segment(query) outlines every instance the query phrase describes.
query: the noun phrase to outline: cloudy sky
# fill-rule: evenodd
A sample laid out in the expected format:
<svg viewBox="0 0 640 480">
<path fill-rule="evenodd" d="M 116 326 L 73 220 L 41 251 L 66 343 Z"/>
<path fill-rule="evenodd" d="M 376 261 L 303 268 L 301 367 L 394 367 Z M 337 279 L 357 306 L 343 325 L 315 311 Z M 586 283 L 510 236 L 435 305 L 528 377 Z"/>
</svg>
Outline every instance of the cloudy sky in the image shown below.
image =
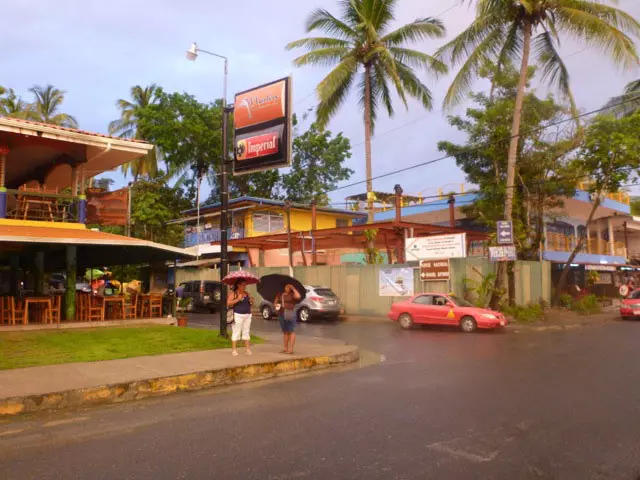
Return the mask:
<svg viewBox="0 0 640 480">
<path fill-rule="evenodd" d="M 82 129 L 105 133 L 109 121 L 118 117 L 115 100 L 128 97 L 130 86 L 157 83 L 169 91 L 185 91 L 206 102 L 222 95 L 222 63 L 214 58 L 203 56 L 194 63 L 185 60 L 184 51 L 194 40 L 203 48 L 228 56 L 230 60 L 229 94 L 290 74 L 294 75 L 294 107 L 299 114 L 315 105 L 314 87 L 328 71 L 323 68 L 296 69 L 291 65 L 296 52 L 286 52 L 283 45 L 306 35 L 303 26 L 308 13 L 319 6 L 338 13 L 334 0 L 179 0 L 15 0 L 4 2 L 0 38 L 0 84 L 26 95 L 29 86 L 50 83 L 68 92 L 63 109 L 77 118 Z M 407 112 L 398 104 L 395 118 L 380 117 L 373 143 L 374 176 L 439 157 L 436 145 L 439 140 L 463 140 L 447 123 L 440 104 L 452 77 L 437 80 L 423 75 L 426 84 L 432 88 L 437 103 L 433 112 L 427 112 L 414 102 Z M 573 88 L 579 107 L 586 111 L 600 107 L 609 97 L 620 92 L 627 82 L 640 76 L 640 70 L 620 72 L 596 51 L 579 44 L 567 42 L 561 47 L 571 74 Z M 433 195 L 439 187 L 456 190 L 465 179 L 451 158 L 438 163 L 379 180 L 374 183 L 375 189 L 390 191 L 397 182 L 410 194 Z M 425 16 L 439 16 L 444 22 L 451 38 L 471 22 L 473 11 L 456 0 L 400 0 L 397 12 L 397 25 Z M 364 156 L 362 116 L 353 96 L 328 127 L 335 132 L 341 131 L 352 140 L 353 156 L 348 165 L 356 171 L 350 182 L 364 180 Z M 620 0 L 619 7 L 640 18 L 640 0 Z M 332 199 L 337 202 L 348 195 L 364 191 L 364 185 L 333 192 Z M 434 52 L 443 42 L 431 41 L 414 47 L 429 53 Z M 126 181 L 118 172 L 110 175 L 119 185 Z"/>
</svg>

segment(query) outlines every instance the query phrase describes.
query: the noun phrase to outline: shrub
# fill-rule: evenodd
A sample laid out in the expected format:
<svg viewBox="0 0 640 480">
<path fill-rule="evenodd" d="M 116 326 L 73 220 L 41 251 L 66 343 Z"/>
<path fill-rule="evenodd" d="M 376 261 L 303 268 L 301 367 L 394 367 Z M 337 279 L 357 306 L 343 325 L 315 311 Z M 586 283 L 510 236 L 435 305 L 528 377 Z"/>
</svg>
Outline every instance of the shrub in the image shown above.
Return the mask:
<svg viewBox="0 0 640 480">
<path fill-rule="evenodd" d="M 546 319 L 544 306 L 536 302 L 525 306 L 504 307 L 503 310 L 506 314 L 514 318 L 517 323 L 531 323 L 537 321 Z"/>
<path fill-rule="evenodd" d="M 573 304 L 573 297 L 568 294 L 564 294 L 560 296 L 559 301 L 560 306 L 566 308 L 571 308 Z"/>
<path fill-rule="evenodd" d="M 571 309 L 576 312 L 583 315 L 587 315 L 596 314 L 601 312 L 601 308 L 598 299 L 595 295 L 588 295 L 572 303 Z"/>
</svg>

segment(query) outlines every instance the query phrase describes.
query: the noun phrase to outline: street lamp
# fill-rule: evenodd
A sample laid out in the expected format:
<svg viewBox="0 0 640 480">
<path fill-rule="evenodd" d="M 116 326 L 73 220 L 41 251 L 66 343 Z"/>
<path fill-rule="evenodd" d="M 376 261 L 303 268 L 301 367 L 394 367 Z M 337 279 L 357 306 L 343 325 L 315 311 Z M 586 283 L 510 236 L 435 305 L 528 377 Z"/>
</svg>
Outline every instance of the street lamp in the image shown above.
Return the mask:
<svg viewBox="0 0 640 480">
<path fill-rule="evenodd" d="M 224 60 L 224 72 L 222 106 L 223 113 L 222 118 L 222 137 L 223 155 L 220 174 L 221 179 L 220 184 L 221 206 L 220 226 L 221 236 L 220 273 L 222 280 L 228 273 L 228 202 L 229 198 L 228 187 L 228 158 L 229 154 L 228 141 L 228 118 L 233 108 L 228 108 L 226 103 L 227 93 L 228 61 L 227 57 L 202 49 L 194 42 L 186 52 L 186 58 L 191 61 L 195 61 L 199 53 L 204 53 Z M 227 320 L 227 289 L 222 287 L 221 294 L 220 327 L 220 334 L 225 337 L 227 336 L 226 320 Z M 197 239 L 198 237 L 197 255 L 199 259 L 200 209 L 200 198 L 201 172 L 198 170 L 197 191 Z"/>
</svg>

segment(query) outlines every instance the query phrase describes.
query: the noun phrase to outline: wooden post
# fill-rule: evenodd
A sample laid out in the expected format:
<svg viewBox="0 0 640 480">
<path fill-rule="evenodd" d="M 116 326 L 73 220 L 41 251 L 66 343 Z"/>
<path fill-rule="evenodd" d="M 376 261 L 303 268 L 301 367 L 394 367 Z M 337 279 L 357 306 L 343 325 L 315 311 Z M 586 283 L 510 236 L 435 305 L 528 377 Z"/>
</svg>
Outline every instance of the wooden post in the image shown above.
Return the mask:
<svg viewBox="0 0 640 480">
<path fill-rule="evenodd" d="M 20 258 L 18 253 L 15 253 L 10 256 L 10 278 L 9 295 L 15 297 L 17 296 L 19 291 L 18 286 L 18 275 L 20 263 Z"/>
<path fill-rule="evenodd" d="M 35 295 L 43 295 L 44 291 L 44 251 L 39 251 L 35 253 L 34 264 L 34 274 L 35 280 L 34 291 Z"/>
<path fill-rule="evenodd" d="M 311 206 L 312 217 L 311 219 L 312 253 L 312 265 L 315 266 L 317 265 L 317 252 L 315 238 L 315 232 L 317 228 L 316 207 L 316 201 L 312 199 Z"/>
<path fill-rule="evenodd" d="M 609 239 L 609 252 L 611 256 L 615 256 L 615 244 L 614 231 L 611 217 L 610 216 L 607 220 L 608 233 Z"/>
<path fill-rule="evenodd" d="M 289 266 L 291 270 L 293 267 L 293 253 L 292 249 L 291 228 L 291 203 L 287 200 L 285 204 L 287 213 L 287 224 L 288 244 L 288 248 Z"/>
<path fill-rule="evenodd" d="M 449 225 L 451 228 L 455 228 L 455 198 L 453 194 L 449 197 L 448 203 L 449 207 Z"/>
<path fill-rule="evenodd" d="M 603 254 L 602 235 L 601 226 L 601 222 L 598 218 L 598 220 L 596 220 L 597 234 L 597 250 L 598 248 L 597 254 Z"/>
<path fill-rule="evenodd" d="M 393 264 L 393 254 L 389 241 L 387 234 L 385 233 L 383 236 L 387 253 L 387 260 L 389 264 Z"/>
<path fill-rule="evenodd" d="M 590 225 L 587 225 L 586 228 L 586 243 L 587 241 L 586 250 L 589 255 L 590 254 L 592 253 L 591 244 L 591 230 Z"/>
<path fill-rule="evenodd" d="M 77 247 L 74 245 L 66 245 L 66 275 L 65 298 L 65 321 L 72 321 L 75 319 L 76 307 L 76 289 L 77 267 Z"/>
<path fill-rule="evenodd" d="M 628 233 L 627 222 L 625 221 L 623 225 L 624 225 L 624 237 L 626 252 L 626 257 L 628 260 L 629 256 L 629 248 Z"/>
<path fill-rule="evenodd" d="M 77 165 L 73 165 L 71 168 L 71 175 L 72 195 L 77 197 L 78 193 L 78 176 Z"/>
<path fill-rule="evenodd" d="M 402 219 L 402 199 L 403 189 L 398 183 L 394 188 L 395 194 L 395 222 L 400 223 Z"/>
<path fill-rule="evenodd" d="M 6 218 L 7 214 L 7 200 L 6 183 L 5 185 L 6 177 L 6 156 L 9 152 L 9 148 L 0 144 L 0 218 Z"/>
<path fill-rule="evenodd" d="M 265 265 L 265 252 L 263 248 L 259 249 L 258 258 L 258 266 L 260 267 L 264 267 Z"/>
</svg>

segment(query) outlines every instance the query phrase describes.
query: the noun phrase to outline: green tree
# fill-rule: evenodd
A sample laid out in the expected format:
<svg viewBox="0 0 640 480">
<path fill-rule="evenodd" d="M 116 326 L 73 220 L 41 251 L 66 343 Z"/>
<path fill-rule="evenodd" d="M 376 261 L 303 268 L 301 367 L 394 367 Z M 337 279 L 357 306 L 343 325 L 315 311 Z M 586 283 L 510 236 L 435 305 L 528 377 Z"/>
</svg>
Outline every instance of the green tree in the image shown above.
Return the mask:
<svg viewBox="0 0 640 480">
<path fill-rule="evenodd" d="M 317 127 L 322 130 L 346 100 L 360 70 L 357 89 L 360 104 L 364 114 L 366 173 L 368 198 L 369 222 L 374 218 L 373 203 L 371 141 L 380 104 L 384 107 L 389 116 L 393 116 L 392 87 L 407 108 L 407 96 L 415 98 L 429 111 L 432 107 L 432 94 L 413 70 L 424 69 L 437 75 L 448 72 L 446 66 L 436 58 L 415 50 L 406 48 L 405 44 L 418 42 L 430 38 L 442 38 L 445 34 L 443 23 L 434 18 L 420 18 L 393 31 L 388 31 L 394 19 L 398 0 L 340 0 L 341 14 L 339 19 L 323 8 L 312 12 L 306 23 L 307 32 L 322 31 L 328 36 L 306 38 L 289 43 L 286 49 L 305 48 L 309 52 L 293 60 L 297 67 L 309 65 L 336 67 L 318 84 Z"/>
<path fill-rule="evenodd" d="M 632 36 L 640 37 L 640 24 L 629 14 L 596 0 L 518 0 L 514 1 L 478 0 L 476 10 L 476 18 L 470 26 L 438 51 L 437 56 L 453 66 L 462 65 L 445 98 L 445 105 L 452 105 L 462 100 L 487 59 L 501 68 L 508 63 L 520 61 L 520 74 L 516 93 L 508 154 L 507 180 L 504 213 L 505 220 L 512 220 L 514 183 L 523 105 L 532 48 L 542 70 L 543 79 L 556 86 L 576 110 L 569 85 L 568 71 L 557 49 L 562 38 L 576 38 L 589 46 L 595 46 L 609 56 L 614 63 L 626 68 L 638 66 L 638 57 Z"/>
<path fill-rule="evenodd" d="M 15 93 L 15 91 L 11 88 L 7 90 L 0 87 L 0 116 L 5 116 L 15 118 L 20 118 L 24 119 L 29 118 L 31 111 L 31 106 Z"/>
<path fill-rule="evenodd" d="M 94 178 L 92 182 L 92 188 L 100 189 L 105 191 L 109 191 L 111 187 L 115 184 L 114 180 L 108 177 L 100 177 L 98 178 Z"/>
<path fill-rule="evenodd" d="M 347 180 L 353 174 L 353 170 L 343 166 L 344 162 L 351 157 L 351 150 L 350 141 L 340 133 L 334 138 L 329 130 L 320 131 L 315 122 L 305 133 L 296 137 L 293 142 L 293 156 L 291 170 L 282 177 L 283 188 L 286 193 L 286 197 L 291 201 L 308 204 L 315 200 L 319 205 L 325 205 L 329 203 L 327 192 L 335 188 L 340 181 Z"/>
<path fill-rule="evenodd" d="M 28 90 L 34 95 L 34 100 L 29 117 L 30 119 L 41 122 L 64 127 L 77 128 L 78 124 L 74 117 L 66 113 L 60 113 L 59 111 L 63 103 L 66 92 L 55 87 L 49 84 L 43 87 L 36 85 Z"/>
<path fill-rule="evenodd" d="M 631 197 L 631 214 L 635 216 L 640 216 L 640 197 Z"/>
<path fill-rule="evenodd" d="M 591 222 L 605 195 L 620 192 L 623 187 L 632 181 L 636 182 L 640 174 L 640 164 L 638 160 L 638 153 L 640 149 L 640 112 L 635 114 L 618 119 L 612 116 L 596 118 L 592 125 L 588 128 L 585 140 L 578 153 L 573 165 L 576 171 L 582 173 L 588 180 L 588 190 L 592 199 L 592 207 L 585 226 L 572 253 L 566 263 L 557 286 L 555 302 L 557 302 L 562 294 L 565 287 L 570 267 L 578 253 L 582 250 Z"/>
<path fill-rule="evenodd" d="M 132 87 L 130 93 L 131 100 L 120 99 L 116 101 L 116 105 L 120 111 L 120 118 L 109 123 L 108 130 L 110 135 L 116 136 L 129 139 L 146 140 L 138 126 L 138 116 L 140 111 L 146 107 L 158 103 L 161 91 L 155 83 L 145 87 L 138 85 Z M 148 176 L 152 177 L 156 174 L 158 166 L 158 159 L 155 149 L 141 158 L 133 161 L 122 166 L 122 170 L 125 175 L 130 173 L 135 181 L 140 176 Z"/>
<path fill-rule="evenodd" d="M 611 98 L 605 107 L 607 107 L 606 113 L 618 116 L 623 116 L 630 115 L 640 110 L 640 78 L 627 84 L 622 95 Z"/>
</svg>

